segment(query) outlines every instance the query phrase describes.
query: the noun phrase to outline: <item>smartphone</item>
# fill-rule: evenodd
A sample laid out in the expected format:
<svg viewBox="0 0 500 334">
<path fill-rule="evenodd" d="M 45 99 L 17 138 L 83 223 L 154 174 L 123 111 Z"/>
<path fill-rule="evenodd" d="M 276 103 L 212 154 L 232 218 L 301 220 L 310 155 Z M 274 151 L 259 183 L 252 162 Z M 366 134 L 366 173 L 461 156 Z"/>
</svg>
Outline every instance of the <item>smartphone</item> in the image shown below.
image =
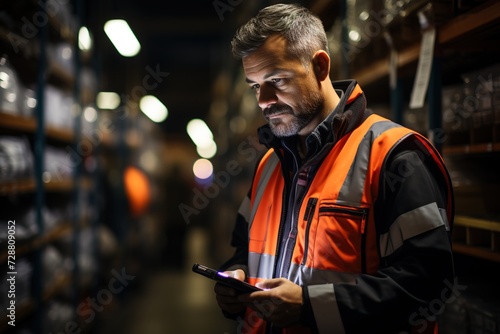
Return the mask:
<svg viewBox="0 0 500 334">
<path fill-rule="evenodd" d="M 193 272 L 197 273 L 216 281 L 221 283 L 236 290 L 241 293 L 250 293 L 256 291 L 262 291 L 262 289 L 252 285 L 248 284 L 248 283 L 229 276 L 223 273 L 213 269 L 200 264 L 194 264 L 192 268 Z"/>
</svg>

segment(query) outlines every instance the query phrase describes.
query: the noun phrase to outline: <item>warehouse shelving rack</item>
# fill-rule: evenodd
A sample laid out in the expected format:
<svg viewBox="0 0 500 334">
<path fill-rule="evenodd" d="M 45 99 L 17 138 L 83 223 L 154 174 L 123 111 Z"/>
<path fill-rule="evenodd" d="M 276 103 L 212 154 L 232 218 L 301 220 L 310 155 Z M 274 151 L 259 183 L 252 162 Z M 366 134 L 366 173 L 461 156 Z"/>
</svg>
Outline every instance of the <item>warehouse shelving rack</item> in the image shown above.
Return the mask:
<svg viewBox="0 0 500 334">
<path fill-rule="evenodd" d="M 78 241 L 81 228 L 94 227 L 96 217 L 91 219 L 82 214 L 79 209 L 79 199 L 82 191 L 94 191 L 94 181 L 81 173 L 81 164 L 76 164 L 72 176 L 47 182 L 43 179 L 45 142 L 49 141 L 56 145 L 74 148 L 81 138 L 81 109 L 79 76 L 81 65 L 78 49 L 76 31 L 66 23 L 59 21 L 57 17 L 48 14 L 48 23 L 39 26 L 37 37 L 29 40 L 20 35 L 18 31 L 10 31 L 6 28 L 0 26 L 0 43 L 1 51 L 14 56 L 10 58 L 16 70 L 22 71 L 22 79 L 28 78 L 36 87 L 36 97 L 37 103 L 34 115 L 29 117 L 16 115 L 0 110 L 0 133 L 15 136 L 26 136 L 32 139 L 35 166 L 33 176 L 27 178 L 0 182 L 0 197 L 28 196 L 34 198 L 38 234 L 32 238 L 16 244 L 16 259 L 27 257 L 31 258 L 34 266 L 32 276 L 32 298 L 16 307 L 16 326 L 28 325 L 34 334 L 42 331 L 42 319 L 43 305 L 64 291 L 71 290 L 75 310 L 83 290 L 91 287 L 81 287 L 79 282 L 78 255 Z M 74 113 L 74 128 L 70 129 L 45 125 L 45 88 L 48 82 L 71 92 L 76 103 Z M 72 259 L 74 264 L 72 272 L 58 277 L 50 282 L 43 282 L 42 253 L 46 246 L 68 237 L 72 238 Z M 70 197 L 73 204 L 72 215 L 68 221 L 62 222 L 49 231 L 45 231 L 42 210 L 47 198 L 56 194 Z M 70 72 L 47 57 L 47 44 L 49 39 L 55 39 L 69 43 L 76 48 L 73 54 L 74 72 Z M 30 12 L 46 13 L 46 1 L 32 1 Z M 0 321 L 0 331 L 16 330 L 7 324 L 8 318 L 3 317 Z M 0 264 L 7 264 L 7 249 L 0 251 Z M 75 13 L 74 20 L 78 21 L 77 17 L 80 10 L 82 1 L 74 1 Z M 24 42 L 14 46 L 11 43 L 13 38 Z"/>
</svg>

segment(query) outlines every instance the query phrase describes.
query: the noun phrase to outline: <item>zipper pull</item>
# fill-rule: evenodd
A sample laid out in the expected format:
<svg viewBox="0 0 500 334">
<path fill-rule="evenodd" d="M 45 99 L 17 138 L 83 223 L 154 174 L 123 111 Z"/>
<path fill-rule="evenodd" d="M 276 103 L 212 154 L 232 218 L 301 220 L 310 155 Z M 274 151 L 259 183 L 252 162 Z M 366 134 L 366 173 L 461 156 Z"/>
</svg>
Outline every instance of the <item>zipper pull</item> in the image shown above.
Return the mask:
<svg viewBox="0 0 500 334">
<path fill-rule="evenodd" d="M 314 213 L 315 207 L 318 200 L 318 198 L 309 198 L 304 215 L 303 220 L 305 221 L 309 221 Z"/>
<path fill-rule="evenodd" d="M 305 229 L 304 246 L 304 252 L 302 261 L 301 265 L 305 265 L 307 258 L 308 252 L 309 238 L 309 234 L 315 210 L 318 200 L 318 198 L 309 198 L 303 219 L 305 221 L 306 225 Z"/>
<path fill-rule="evenodd" d="M 363 234 L 365 233 L 366 223 L 367 219 L 367 215 L 366 210 L 363 210 L 363 213 L 361 218 L 362 220 L 361 219 L 360 233 Z"/>
</svg>

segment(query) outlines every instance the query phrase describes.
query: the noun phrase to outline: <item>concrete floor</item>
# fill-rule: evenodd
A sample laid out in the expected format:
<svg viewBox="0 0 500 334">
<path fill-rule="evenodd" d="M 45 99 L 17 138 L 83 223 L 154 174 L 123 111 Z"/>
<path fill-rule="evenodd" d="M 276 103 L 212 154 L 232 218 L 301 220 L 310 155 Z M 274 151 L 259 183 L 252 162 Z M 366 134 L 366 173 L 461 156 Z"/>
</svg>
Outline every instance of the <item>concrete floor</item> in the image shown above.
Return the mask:
<svg viewBox="0 0 500 334">
<path fill-rule="evenodd" d="M 156 273 L 151 275 L 130 296 L 99 325 L 99 333 L 144 334 L 229 334 L 236 333 L 236 326 L 234 322 L 224 318 L 215 300 L 213 289 L 214 283 L 207 279 L 191 272 L 191 264 L 195 262 L 211 265 L 212 261 L 207 256 L 207 248 L 208 238 L 202 230 L 192 229 L 188 237 L 188 254 L 185 268 L 181 270 L 160 270 Z"/>
</svg>

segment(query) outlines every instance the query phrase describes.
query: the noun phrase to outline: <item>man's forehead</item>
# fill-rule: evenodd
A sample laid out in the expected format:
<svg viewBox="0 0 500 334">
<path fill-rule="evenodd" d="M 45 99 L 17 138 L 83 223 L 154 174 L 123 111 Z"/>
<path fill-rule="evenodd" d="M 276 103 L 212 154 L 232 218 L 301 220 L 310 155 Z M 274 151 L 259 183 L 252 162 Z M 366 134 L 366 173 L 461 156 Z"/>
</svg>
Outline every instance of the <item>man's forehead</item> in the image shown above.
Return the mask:
<svg viewBox="0 0 500 334">
<path fill-rule="evenodd" d="M 287 46 L 288 43 L 284 37 L 278 35 L 274 35 L 269 37 L 264 44 L 252 53 L 242 59 L 243 67 L 247 75 L 262 72 L 265 76 L 268 73 L 291 71 L 291 69 L 297 65 L 301 64 L 300 60 L 289 52 L 288 53 Z"/>
</svg>

